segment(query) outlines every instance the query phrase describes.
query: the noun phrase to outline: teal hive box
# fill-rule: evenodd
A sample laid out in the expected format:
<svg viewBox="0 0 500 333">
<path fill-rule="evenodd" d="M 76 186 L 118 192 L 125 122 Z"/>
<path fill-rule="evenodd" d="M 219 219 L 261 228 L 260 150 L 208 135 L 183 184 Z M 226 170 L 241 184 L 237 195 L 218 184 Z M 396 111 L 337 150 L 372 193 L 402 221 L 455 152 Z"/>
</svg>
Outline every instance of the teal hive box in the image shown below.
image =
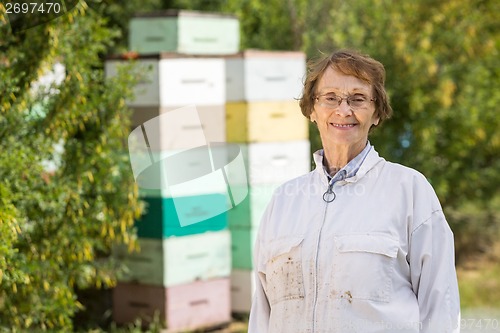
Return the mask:
<svg viewBox="0 0 500 333">
<path fill-rule="evenodd" d="M 142 198 L 147 204 L 146 212 L 135 224 L 139 237 L 150 238 L 163 238 L 173 236 L 182 236 L 203 233 L 207 231 L 217 231 L 227 229 L 227 211 L 214 216 L 216 212 L 225 211 L 220 207 L 226 207 L 226 199 L 224 195 L 220 194 L 208 194 L 203 195 L 175 198 L 174 204 L 174 198 L 150 197 Z M 179 211 L 179 205 L 184 207 Z"/>
<path fill-rule="evenodd" d="M 253 269 L 253 251 L 256 238 L 258 230 L 257 228 L 242 227 L 238 228 L 230 228 L 231 236 L 232 267 L 232 268 L 241 269 Z"/>
</svg>

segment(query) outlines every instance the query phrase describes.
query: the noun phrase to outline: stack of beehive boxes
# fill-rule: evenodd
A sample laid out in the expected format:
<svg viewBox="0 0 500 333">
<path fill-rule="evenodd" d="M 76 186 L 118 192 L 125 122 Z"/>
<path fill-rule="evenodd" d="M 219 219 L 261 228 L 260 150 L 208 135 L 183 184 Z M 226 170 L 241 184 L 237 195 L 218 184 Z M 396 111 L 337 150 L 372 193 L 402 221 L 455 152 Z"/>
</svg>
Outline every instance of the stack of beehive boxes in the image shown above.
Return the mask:
<svg viewBox="0 0 500 333">
<path fill-rule="evenodd" d="M 174 196 L 168 187 L 160 185 L 172 175 L 155 174 L 158 188 L 141 189 L 141 197 L 147 204 L 147 211 L 136 224 L 140 249 L 139 253 L 129 253 L 126 249 L 117 247 L 115 256 L 126 263 L 129 271 L 121 279 L 113 294 L 113 319 L 119 323 L 129 323 L 139 317 L 148 322 L 157 311 L 170 331 L 184 331 L 217 325 L 230 321 L 230 286 L 231 254 L 227 215 L 227 199 L 222 192 L 215 192 L 202 188 L 192 188 L 184 186 L 182 193 Z M 132 126 L 144 134 L 144 141 L 153 161 L 160 163 L 164 156 L 176 156 L 202 144 L 225 141 L 225 58 L 212 55 L 237 53 L 239 45 L 239 24 L 235 17 L 182 11 L 171 11 L 163 13 L 133 18 L 130 25 L 130 50 L 139 52 L 138 65 L 144 67 L 144 73 L 148 73 L 148 79 L 141 82 L 135 87 L 135 100 L 128 102 L 133 111 Z M 181 170 L 186 178 L 204 168 L 205 161 L 197 154 L 190 165 L 178 165 L 176 170 Z M 118 58 L 110 58 L 106 64 L 106 76 L 115 76 L 119 65 L 125 61 Z M 195 105 L 200 118 L 183 117 L 181 108 L 187 105 Z M 178 115 L 165 122 L 159 118 L 173 114 Z"/>
<path fill-rule="evenodd" d="M 247 167 L 249 184 L 249 194 L 243 202 L 228 212 L 232 243 L 231 302 L 232 312 L 248 313 L 251 305 L 254 278 L 252 252 L 261 217 L 275 189 L 285 181 L 309 172 L 310 168 L 310 146 L 308 138 L 308 127 L 306 119 L 302 116 L 297 99 L 301 93 L 302 82 L 305 72 L 305 54 L 301 52 L 288 52 L 247 50 L 236 55 L 226 57 L 226 85 L 227 89 L 226 116 L 226 138 L 228 142 L 237 142 L 241 147 Z"/>
</svg>

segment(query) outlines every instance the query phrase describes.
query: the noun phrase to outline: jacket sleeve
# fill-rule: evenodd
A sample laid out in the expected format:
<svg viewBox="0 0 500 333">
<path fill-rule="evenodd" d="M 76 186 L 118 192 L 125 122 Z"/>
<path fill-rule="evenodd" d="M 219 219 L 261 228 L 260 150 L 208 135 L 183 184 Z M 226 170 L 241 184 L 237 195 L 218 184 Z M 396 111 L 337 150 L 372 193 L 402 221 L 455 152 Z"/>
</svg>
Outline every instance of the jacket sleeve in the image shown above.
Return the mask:
<svg viewBox="0 0 500 333">
<path fill-rule="evenodd" d="M 248 333 L 268 333 L 270 313 L 270 306 L 265 291 L 266 281 L 266 277 L 265 273 L 259 270 L 258 262 L 260 246 L 259 238 L 257 239 L 254 252 L 255 264 L 254 263 L 255 277 L 255 287 L 249 321 Z"/>
<path fill-rule="evenodd" d="M 433 333 L 437 332 L 448 333 L 458 333 L 460 329 L 460 304 L 457 278 L 455 268 L 453 234 L 441 210 L 435 210 L 430 217 L 418 226 L 411 234 L 409 260 L 410 264 L 412 288 L 417 297 L 420 315 L 421 333 Z"/>
</svg>

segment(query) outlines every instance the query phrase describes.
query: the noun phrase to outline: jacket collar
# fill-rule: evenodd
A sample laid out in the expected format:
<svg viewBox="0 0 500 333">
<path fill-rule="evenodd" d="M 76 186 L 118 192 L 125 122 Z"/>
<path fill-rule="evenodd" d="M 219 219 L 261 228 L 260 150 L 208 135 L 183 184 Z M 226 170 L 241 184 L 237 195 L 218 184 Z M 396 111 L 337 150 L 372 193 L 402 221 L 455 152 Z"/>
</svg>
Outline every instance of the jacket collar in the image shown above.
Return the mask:
<svg viewBox="0 0 500 333">
<path fill-rule="evenodd" d="M 371 148 L 357 171 L 355 174 L 345 179 L 346 182 L 355 182 L 365 176 L 368 171 L 375 167 L 375 165 L 382 161 L 385 161 L 378 153 L 372 145 Z M 313 154 L 313 158 L 316 166 L 315 169 L 315 173 L 319 175 L 328 184 L 328 177 L 324 169 L 323 162 L 323 149 L 320 149 Z"/>
</svg>

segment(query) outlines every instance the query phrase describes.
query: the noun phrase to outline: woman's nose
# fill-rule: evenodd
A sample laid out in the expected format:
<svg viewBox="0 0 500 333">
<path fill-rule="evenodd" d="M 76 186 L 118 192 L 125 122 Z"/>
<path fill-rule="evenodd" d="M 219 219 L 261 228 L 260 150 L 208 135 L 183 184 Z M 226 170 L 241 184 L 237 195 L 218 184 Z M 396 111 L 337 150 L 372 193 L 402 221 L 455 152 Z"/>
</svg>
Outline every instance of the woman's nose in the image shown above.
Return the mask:
<svg viewBox="0 0 500 333">
<path fill-rule="evenodd" d="M 352 110 L 350 106 L 348 105 L 347 100 L 343 99 L 337 109 L 337 114 L 341 116 L 348 116 L 352 114 Z"/>
</svg>

